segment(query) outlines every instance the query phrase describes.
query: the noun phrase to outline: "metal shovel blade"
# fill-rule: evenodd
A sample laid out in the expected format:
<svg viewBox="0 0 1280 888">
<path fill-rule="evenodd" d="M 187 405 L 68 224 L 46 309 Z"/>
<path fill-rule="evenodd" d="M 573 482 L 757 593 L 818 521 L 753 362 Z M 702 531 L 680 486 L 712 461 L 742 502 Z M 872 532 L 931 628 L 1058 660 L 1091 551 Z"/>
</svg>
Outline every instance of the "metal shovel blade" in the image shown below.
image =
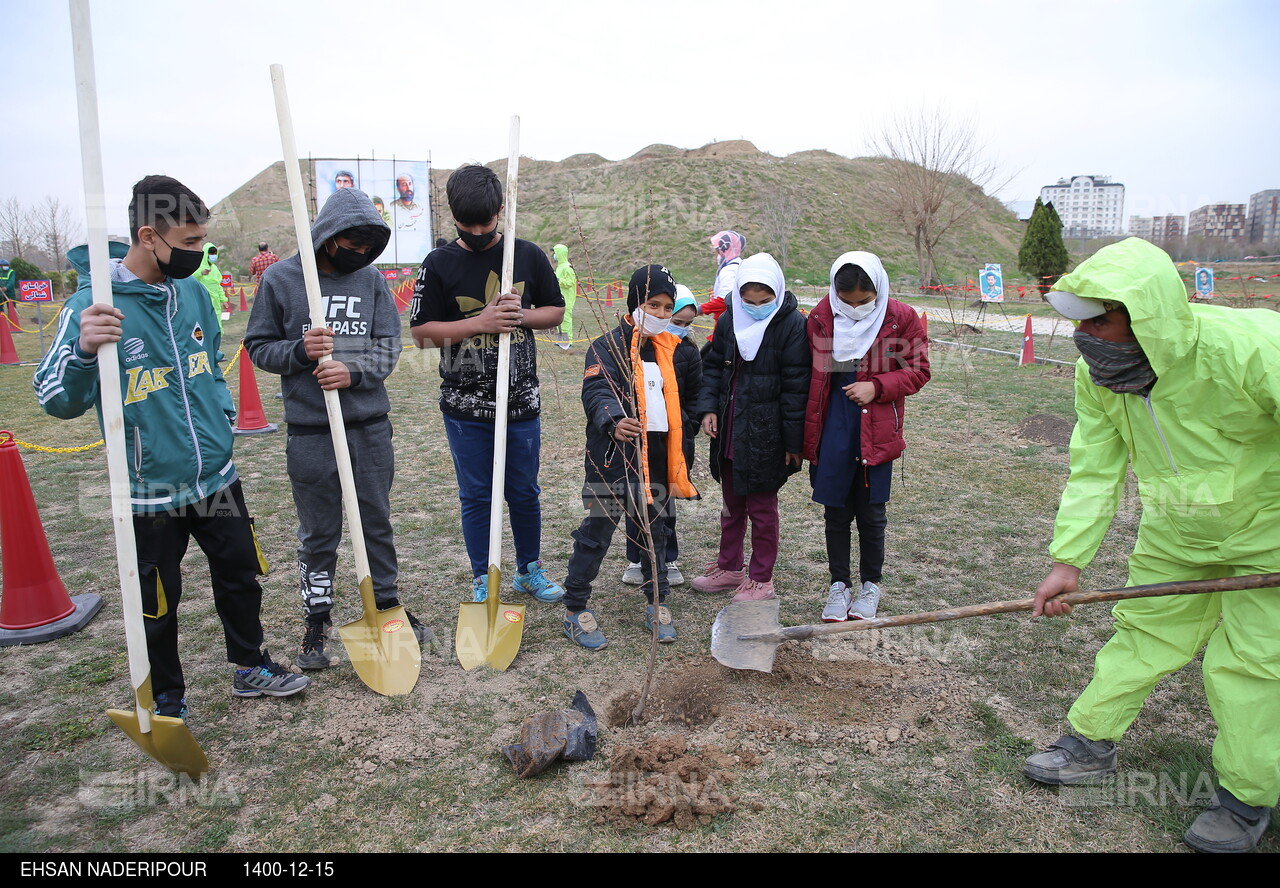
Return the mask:
<svg viewBox="0 0 1280 888">
<path fill-rule="evenodd" d="M 732 603 L 721 609 L 713 623 L 711 649 L 715 660 L 731 668 L 771 672 L 779 642 L 777 638 L 741 638 L 740 636 L 768 636 L 782 629 L 778 619 L 780 603 L 777 599 L 764 601 Z"/>
<path fill-rule="evenodd" d="M 126 733 L 140 749 L 162 765 L 173 771 L 186 774 L 197 780 L 209 771 L 209 763 L 202 749 L 183 720 L 179 718 L 155 715 L 150 716 L 150 731 L 142 731 L 137 712 L 133 710 L 107 709 L 106 713 L 118 727 Z"/>
<path fill-rule="evenodd" d="M 339 627 L 339 634 L 359 678 L 375 692 L 388 696 L 407 695 L 415 686 L 421 670 L 421 651 L 403 606 L 377 610 L 374 604 L 371 577 L 365 577 L 360 584 L 361 597 L 366 606 L 361 617 Z"/>
<path fill-rule="evenodd" d="M 483 664 L 499 671 L 506 671 L 519 651 L 525 619 L 525 605 L 500 602 L 500 573 L 496 567 L 491 567 L 488 576 L 488 591 L 486 602 L 465 602 L 460 604 L 459 617 L 455 637 L 455 649 L 459 663 L 467 672 Z"/>
</svg>

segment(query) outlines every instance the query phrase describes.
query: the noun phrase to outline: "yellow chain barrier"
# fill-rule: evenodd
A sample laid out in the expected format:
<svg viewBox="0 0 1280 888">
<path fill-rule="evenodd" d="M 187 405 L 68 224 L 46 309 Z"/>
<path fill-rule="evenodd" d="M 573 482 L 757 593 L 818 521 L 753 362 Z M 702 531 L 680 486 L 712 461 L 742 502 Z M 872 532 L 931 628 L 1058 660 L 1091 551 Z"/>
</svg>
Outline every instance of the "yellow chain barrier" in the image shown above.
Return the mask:
<svg viewBox="0 0 1280 888">
<path fill-rule="evenodd" d="M 93 443 L 79 446 L 62 448 L 56 447 L 48 447 L 24 441 L 10 435 L 11 440 L 23 448 L 39 452 L 52 453 L 71 453 L 87 451 L 103 445 L 104 441 L 101 439 Z"/>
</svg>

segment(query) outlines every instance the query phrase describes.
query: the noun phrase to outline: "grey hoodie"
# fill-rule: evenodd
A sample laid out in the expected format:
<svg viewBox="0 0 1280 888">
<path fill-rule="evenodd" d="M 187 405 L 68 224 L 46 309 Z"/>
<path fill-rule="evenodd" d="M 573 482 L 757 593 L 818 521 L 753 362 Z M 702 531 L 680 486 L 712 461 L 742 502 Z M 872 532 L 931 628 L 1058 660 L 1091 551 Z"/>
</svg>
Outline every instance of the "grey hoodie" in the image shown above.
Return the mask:
<svg viewBox="0 0 1280 888">
<path fill-rule="evenodd" d="M 395 302 L 380 271 L 370 266 L 346 275 L 319 273 L 319 278 L 327 325 L 335 334 L 333 359 L 344 363 L 351 370 L 352 386 L 338 391 L 344 419 L 348 424 L 385 416 L 390 407 L 383 380 L 394 370 L 401 352 L 401 324 Z M 312 374 L 318 363 L 307 358 L 301 337 L 312 324 L 299 254 L 271 265 L 262 275 L 243 343 L 254 365 L 282 376 L 286 422 L 293 426 L 328 426 L 323 391 Z M 384 250 L 391 231 L 366 194 L 356 189 L 341 189 L 329 197 L 311 227 L 312 241 L 319 248 L 330 237 L 359 225 L 375 225 L 384 232 L 384 240 L 370 251 L 376 257 Z"/>
</svg>

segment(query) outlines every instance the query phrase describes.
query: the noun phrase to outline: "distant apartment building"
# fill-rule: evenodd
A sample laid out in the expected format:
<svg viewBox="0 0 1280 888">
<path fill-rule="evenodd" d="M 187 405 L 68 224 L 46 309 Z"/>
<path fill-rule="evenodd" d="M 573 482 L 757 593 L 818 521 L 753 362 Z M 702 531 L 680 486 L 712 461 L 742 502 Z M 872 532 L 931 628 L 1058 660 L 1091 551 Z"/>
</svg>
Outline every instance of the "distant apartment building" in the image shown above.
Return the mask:
<svg viewBox="0 0 1280 888">
<path fill-rule="evenodd" d="M 1128 233 L 1133 236 L 1149 240 L 1151 240 L 1152 226 L 1152 217 L 1130 216 L 1128 224 Z"/>
<path fill-rule="evenodd" d="M 1139 237 L 1156 243 L 1180 239 L 1184 236 L 1184 217 L 1171 215 L 1150 217 L 1129 216 L 1128 233 L 1133 236 Z"/>
<path fill-rule="evenodd" d="M 1124 184 L 1109 181 L 1110 177 L 1091 175 L 1079 175 L 1066 179 L 1060 179 L 1056 185 L 1041 187 L 1041 200 L 1046 204 L 1052 202 L 1063 224 L 1063 237 L 1089 239 L 1123 234 Z"/>
<path fill-rule="evenodd" d="M 1280 241 L 1280 189 L 1271 189 L 1251 195 L 1248 207 L 1248 237 L 1251 242 Z"/>
<path fill-rule="evenodd" d="M 1247 235 L 1247 224 L 1246 208 L 1245 204 L 1218 204 L 1203 206 L 1192 211 L 1188 216 L 1187 229 L 1187 237 L 1242 238 Z"/>
</svg>

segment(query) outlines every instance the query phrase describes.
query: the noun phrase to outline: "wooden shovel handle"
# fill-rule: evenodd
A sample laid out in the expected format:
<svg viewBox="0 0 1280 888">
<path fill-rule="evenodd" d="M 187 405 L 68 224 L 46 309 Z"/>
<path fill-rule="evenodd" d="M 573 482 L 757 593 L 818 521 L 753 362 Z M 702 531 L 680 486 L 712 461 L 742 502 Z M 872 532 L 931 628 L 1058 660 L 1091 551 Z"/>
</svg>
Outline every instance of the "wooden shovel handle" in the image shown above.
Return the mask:
<svg viewBox="0 0 1280 888">
<path fill-rule="evenodd" d="M 842 623 L 788 627 L 769 635 L 780 640 L 795 640 L 854 631 L 862 631 L 900 626 L 941 622 L 979 616 L 1033 610 L 1035 598 L 1020 600 L 993 602 L 931 612 L 918 613 Z M 1104 590 L 1080 591 L 1058 595 L 1053 600 L 1072 605 L 1180 594 L 1199 594 L 1276 587 L 1280 586 L 1280 573 L 1202 580 L 1170 582 Z"/>
</svg>

